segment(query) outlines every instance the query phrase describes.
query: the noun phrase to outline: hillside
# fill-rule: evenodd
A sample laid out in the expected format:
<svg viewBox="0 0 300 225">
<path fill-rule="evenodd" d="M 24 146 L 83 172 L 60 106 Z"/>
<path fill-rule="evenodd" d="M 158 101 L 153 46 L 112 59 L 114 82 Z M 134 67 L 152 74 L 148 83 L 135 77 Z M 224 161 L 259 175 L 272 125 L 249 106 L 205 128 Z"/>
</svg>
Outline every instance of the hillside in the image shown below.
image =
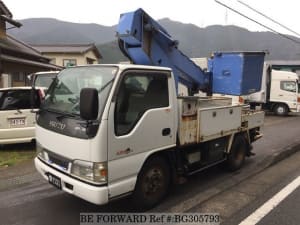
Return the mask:
<svg viewBox="0 0 300 225">
<path fill-rule="evenodd" d="M 93 42 L 96 43 L 101 44 L 112 41 L 114 39 L 115 31 L 115 26 L 109 27 L 96 24 L 85 24 L 66 22 L 55 19 L 49 18 L 32 18 L 19 21 L 24 25 L 19 29 L 13 29 L 8 31 L 8 33 L 28 43 L 37 44 L 48 44 L 81 43 Z"/>
<path fill-rule="evenodd" d="M 244 28 L 233 26 L 222 26 L 218 25 L 201 28 L 191 24 L 185 24 L 167 19 L 163 19 L 158 22 L 162 24 L 175 39 L 179 40 L 179 47 L 184 53 L 190 57 L 206 57 L 215 51 L 260 51 L 265 50 L 269 51 L 268 59 L 285 60 L 294 60 L 299 58 L 300 50 L 300 45 L 270 32 L 251 32 Z M 54 44 L 95 43 L 99 49 L 106 63 L 112 63 L 126 60 L 117 47 L 115 34 L 116 26 L 104 26 L 96 24 L 83 24 L 66 22 L 48 18 L 36 18 L 34 19 L 27 19 L 19 21 L 24 25 L 19 29 L 14 29 L 7 31 L 13 36 L 30 44 Z"/>
</svg>

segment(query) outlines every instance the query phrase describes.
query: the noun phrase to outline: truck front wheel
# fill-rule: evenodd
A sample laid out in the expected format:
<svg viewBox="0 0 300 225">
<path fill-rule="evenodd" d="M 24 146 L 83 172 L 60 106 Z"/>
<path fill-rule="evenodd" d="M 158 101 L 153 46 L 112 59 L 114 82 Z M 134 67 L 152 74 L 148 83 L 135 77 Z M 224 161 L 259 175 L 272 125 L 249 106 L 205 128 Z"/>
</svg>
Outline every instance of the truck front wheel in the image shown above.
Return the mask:
<svg viewBox="0 0 300 225">
<path fill-rule="evenodd" d="M 139 174 L 133 195 L 133 201 L 135 205 L 139 209 L 143 209 L 143 210 L 151 208 L 161 201 L 166 195 L 169 187 L 170 181 L 170 170 L 167 162 L 164 158 L 156 156 L 147 160 Z"/>
<path fill-rule="evenodd" d="M 227 167 L 230 171 L 234 171 L 240 169 L 243 165 L 244 164 L 247 151 L 247 143 L 245 139 L 242 135 L 237 135 L 234 139 L 231 149 L 226 162 L 227 166 Z"/>
<path fill-rule="evenodd" d="M 284 104 L 279 104 L 275 106 L 274 109 L 274 113 L 279 116 L 285 116 L 287 115 L 289 110 L 287 106 Z"/>
</svg>

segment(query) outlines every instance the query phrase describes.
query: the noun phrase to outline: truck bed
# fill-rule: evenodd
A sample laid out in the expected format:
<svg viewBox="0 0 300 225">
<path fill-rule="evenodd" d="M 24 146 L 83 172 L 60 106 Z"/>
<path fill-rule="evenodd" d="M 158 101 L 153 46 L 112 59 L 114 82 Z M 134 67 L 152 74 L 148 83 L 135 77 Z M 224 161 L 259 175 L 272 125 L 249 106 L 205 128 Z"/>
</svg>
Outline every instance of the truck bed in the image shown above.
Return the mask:
<svg viewBox="0 0 300 225">
<path fill-rule="evenodd" d="M 250 110 L 247 106 L 239 104 L 232 104 L 231 98 L 221 97 L 196 97 L 178 97 L 179 113 L 179 139 L 180 145 L 184 145 L 195 144 L 230 135 L 234 133 L 262 126 L 264 121 L 264 112 Z"/>
</svg>

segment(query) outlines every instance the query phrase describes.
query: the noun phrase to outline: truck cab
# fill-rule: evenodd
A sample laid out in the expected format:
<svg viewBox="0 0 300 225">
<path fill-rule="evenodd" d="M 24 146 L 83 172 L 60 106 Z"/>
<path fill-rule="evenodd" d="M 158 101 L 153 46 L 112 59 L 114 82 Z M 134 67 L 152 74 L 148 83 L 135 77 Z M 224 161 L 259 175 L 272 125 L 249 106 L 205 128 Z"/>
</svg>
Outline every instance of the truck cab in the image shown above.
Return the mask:
<svg viewBox="0 0 300 225">
<path fill-rule="evenodd" d="M 59 184 L 59 188 L 96 204 L 102 204 L 107 203 L 109 199 L 132 191 L 135 185 L 138 173 L 149 155 L 159 151 L 172 148 L 176 145 L 177 117 L 176 93 L 174 78 L 170 69 L 161 67 L 124 65 L 105 65 L 71 68 L 65 69 L 59 75 L 47 93 L 38 115 L 36 128 L 38 156 L 35 160 L 36 167 L 43 176 L 54 184 Z M 97 98 L 88 97 L 80 90 L 86 87 L 97 89 Z M 91 111 L 96 111 L 94 118 L 86 118 L 81 110 L 92 108 Z"/>
<path fill-rule="evenodd" d="M 270 92 L 270 102 L 273 102 L 274 106 L 272 107 L 276 114 L 280 115 L 284 115 L 288 113 L 289 112 L 300 112 L 300 107 L 299 78 L 297 74 L 292 72 L 284 71 L 272 70 L 272 74 Z"/>
<path fill-rule="evenodd" d="M 276 115 L 283 116 L 287 115 L 290 112 L 296 113 L 300 112 L 300 108 L 299 77 L 296 73 L 287 71 L 277 70 L 271 69 L 270 65 L 265 64 L 264 69 L 262 86 L 260 91 L 247 96 L 242 97 L 248 102 L 249 102 L 252 107 L 259 106 L 267 110 L 274 112 Z"/>
</svg>

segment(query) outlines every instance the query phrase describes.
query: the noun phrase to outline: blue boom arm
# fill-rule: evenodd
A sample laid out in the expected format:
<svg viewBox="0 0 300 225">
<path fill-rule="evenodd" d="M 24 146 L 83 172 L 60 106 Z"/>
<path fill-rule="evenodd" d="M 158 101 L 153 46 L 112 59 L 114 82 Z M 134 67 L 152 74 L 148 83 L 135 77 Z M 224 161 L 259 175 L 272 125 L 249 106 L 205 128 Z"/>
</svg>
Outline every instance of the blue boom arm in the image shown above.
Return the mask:
<svg viewBox="0 0 300 225">
<path fill-rule="evenodd" d="M 178 49 L 178 41 L 174 40 L 166 30 L 141 9 L 139 9 L 133 12 L 125 13 L 121 15 L 117 29 L 117 35 L 121 51 L 135 64 L 148 65 L 163 66 L 172 68 L 175 78 L 177 89 L 178 87 L 178 82 L 182 83 L 194 92 L 202 91 L 207 92 L 211 92 L 211 73 L 205 72 Z"/>
</svg>

